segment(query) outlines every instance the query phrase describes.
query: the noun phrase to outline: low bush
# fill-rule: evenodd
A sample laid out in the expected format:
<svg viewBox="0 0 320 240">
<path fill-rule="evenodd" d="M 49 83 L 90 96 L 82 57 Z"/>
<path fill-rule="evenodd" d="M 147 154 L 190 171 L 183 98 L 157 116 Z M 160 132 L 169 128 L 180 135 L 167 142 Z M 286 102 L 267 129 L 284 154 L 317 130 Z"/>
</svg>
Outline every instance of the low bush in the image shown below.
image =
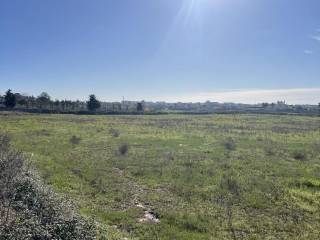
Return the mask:
<svg viewBox="0 0 320 240">
<path fill-rule="evenodd" d="M 231 138 L 228 138 L 225 142 L 224 144 L 226 149 L 232 151 L 236 150 L 236 145 L 235 141 Z"/>
<path fill-rule="evenodd" d="M 74 211 L 73 204 L 63 197 L 56 194 L 48 187 L 44 185 L 35 171 L 28 166 L 26 157 L 20 152 L 13 149 L 9 142 L 7 137 L 1 135 L 0 140 L 0 234 L 0 240 L 41 239 L 61 239 L 65 240 L 78 239 L 95 239 L 96 232 L 95 225 L 84 219 Z"/>
<path fill-rule="evenodd" d="M 117 130 L 112 128 L 109 130 L 109 134 L 112 136 L 116 138 L 120 136 L 120 132 Z"/>
<path fill-rule="evenodd" d="M 293 154 L 293 158 L 300 161 L 305 161 L 307 158 L 307 156 L 305 152 L 299 151 L 295 151 Z"/>
<path fill-rule="evenodd" d="M 69 139 L 69 141 L 72 145 L 76 145 L 80 143 L 81 139 L 81 138 L 74 135 Z"/>
<path fill-rule="evenodd" d="M 126 155 L 129 149 L 129 145 L 127 143 L 124 143 L 120 144 L 120 145 L 118 149 L 119 153 L 122 155 Z"/>
<path fill-rule="evenodd" d="M 5 150 L 9 147 L 10 143 L 10 139 L 8 135 L 0 135 L 0 150 L 2 149 L 3 152 Z"/>
<path fill-rule="evenodd" d="M 164 155 L 165 161 L 168 162 L 173 161 L 174 160 L 174 156 L 173 152 L 165 152 Z"/>
</svg>

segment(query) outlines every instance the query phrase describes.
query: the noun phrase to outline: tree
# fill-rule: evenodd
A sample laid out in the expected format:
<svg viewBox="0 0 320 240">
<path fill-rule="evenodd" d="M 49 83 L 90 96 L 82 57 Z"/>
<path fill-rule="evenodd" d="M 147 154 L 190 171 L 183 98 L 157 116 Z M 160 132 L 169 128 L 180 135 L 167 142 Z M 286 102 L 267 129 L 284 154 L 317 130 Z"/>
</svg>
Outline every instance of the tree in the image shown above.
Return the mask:
<svg viewBox="0 0 320 240">
<path fill-rule="evenodd" d="M 45 102 L 50 102 L 51 100 L 51 98 L 48 93 L 44 92 L 43 92 L 36 98 L 40 101 Z"/>
<path fill-rule="evenodd" d="M 50 103 L 51 99 L 48 93 L 44 92 L 42 92 L 37 98 L 37 102 L 39 103 L 40 109 L 44 108 L 42 107 L 48 105 Z"/>
<path fill-rule="evenodd" d="M 60 110 L 60 102 L 57 98 L 54 102 L 55 110 L 61 111 Z"/>
<path fill-rule="evenodd" d="M 36 106 L 36 98 L 34 96 L 30 96 L 28 99 L 28 106 L 32 109 L 34 109 Z"/>
<path fill-rule="evenodd" d="M 142 102 L 138 102 L 137 105 L 137 111 L 139 112 L 143 112 L 144 111 L 144 107 Z"/>
<path fill-rule="evenodd" d="M 87 108 L 91 111 L 95 111 L 100 108 L 101 104 L 96 98 L 97 97 L 93 94 L 89 95 L 89 101 L 87 101 Z"/>
<path fill-rule="evenodd" d="M 10 108 L 14 108 L 16 105 L 16 98 L 14 94 L 12 93 L 10 89 L 6 92 L 5 98 L 4 96 L 5 100 L 4 103 L 6 107 Z"/>
<path fill-rule="evenodd" d="M 17 103 L 22 106 L 26 106 L 27 104 L 27 100 L 24 98 L 22 98 L 18 100 Z"/>
</svg>

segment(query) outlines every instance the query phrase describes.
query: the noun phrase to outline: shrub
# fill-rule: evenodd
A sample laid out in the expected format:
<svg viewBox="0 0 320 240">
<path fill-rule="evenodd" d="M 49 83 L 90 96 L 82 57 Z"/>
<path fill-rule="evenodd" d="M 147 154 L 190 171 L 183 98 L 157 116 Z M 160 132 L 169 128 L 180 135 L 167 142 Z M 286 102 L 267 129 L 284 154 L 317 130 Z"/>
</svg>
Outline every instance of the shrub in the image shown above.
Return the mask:
<svg viewBox="0 0 320 240">
<path fill-rule="evenodd" d="M 224 144 L 227 150 L 234 151 L 236 148 L 236 144 L 232 138 L 231 138 L 227 139 L 227 140 Z"/>
<path fill-rule="evenodd" d="M 171 152 L 166 152 L 164 153 L 164 157 L 166 161 L 167 162 L 175 160 L 174 159 L 174 154 Z"/>
<path fill-rule="evenodd" d="M 120 132 L 118 130 L 111 128 L 109 131 L 110 134 L 114 137 L 115 137 L 115 138 L 120 136 Z"/>
<path fill-rule="evenodd" d="M 0 145 L 7 145 L 7 148 L 0 148 L 0 239 L 27 239 L 63 239 L 67 240 L 76 239 L 96 239 L 95 225 L 84 219 L 75 212 L 72 203 L 63 197 L 56 194 L 48 187 L 43 184 L 36 172 L 26 166 L 27 159 L 22 153 L 13 149 L 7 141 L 8 137 L 0 136 Z"/>
<path fill-rule="evenodd" d="M 268 146 L 265 148 L 265 152 L 267 156 L 274 156 L 275 154 L 275 152 L 274 147 L 270 146 Z"/>
<path fill-rule="evenodd" d="M 127 154 L 127 153 L 129 149 L 129 145 L 127 143 L 123 143 L 119 146 L 118 150 L 121 155 L 123 155 Z"/>
<path fill-rule="evenodd" d="M 293 158 L 300 161 L 305 161 L 307 157 L 305 152 L 297 151 L 293 153 Z"/>
<path fill-rule="evenodd" d="M 69 139 L 69 141 L 72 145 L 76 145 L 80 143 L 81 139 L 81 138 L 74 135 Z"/>
<path fill-rule="evenodd" d="M 10 139 L 8 135 L 0 135 L 0 149 L 6 149 L 8 148 L 10 143 Z"/>
</svg>

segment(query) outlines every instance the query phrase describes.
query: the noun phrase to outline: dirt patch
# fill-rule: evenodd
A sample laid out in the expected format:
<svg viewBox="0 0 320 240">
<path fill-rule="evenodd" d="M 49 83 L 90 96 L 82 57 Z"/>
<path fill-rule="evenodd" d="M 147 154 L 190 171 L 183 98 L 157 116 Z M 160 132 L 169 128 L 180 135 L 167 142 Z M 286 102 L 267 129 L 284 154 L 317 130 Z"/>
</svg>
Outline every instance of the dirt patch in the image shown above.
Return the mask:
<svg viewBox="0 0 320 240">
<path fill-rule="evenodd" d="M 153 211 L 149 208 L 143 205 L 142 203 L 136 202 L 135 206 L 144 210 L 144 215 L 140 218 L 138 220 L 139 223 L 144 223 L 159 224 L 160 222 L 160 220 Z"/>
<path fill-rule="evenodd" d="M 117 175 L 122 176 L 123 176 L 124 171 L 118 168 L 114 167 L 112 169 Z"/>
</svg>

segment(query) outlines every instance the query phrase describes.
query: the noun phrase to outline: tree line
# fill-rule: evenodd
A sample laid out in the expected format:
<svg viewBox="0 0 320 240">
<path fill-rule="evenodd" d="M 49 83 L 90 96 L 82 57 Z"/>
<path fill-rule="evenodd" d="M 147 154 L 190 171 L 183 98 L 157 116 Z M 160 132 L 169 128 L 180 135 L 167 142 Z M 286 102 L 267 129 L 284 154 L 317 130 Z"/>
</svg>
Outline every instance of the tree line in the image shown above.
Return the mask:
<svg viewBox="0 0 320 240">
<path fill-rule="evenodd" d="M 87 101 L 56 100 L 52 100 L 49 94 L 45 92 L 36 97 L 18 93 L 14 93 L 9 89 L 4 96 L 0 96 L 0 109 L 11 110 L 11 109 L 32 112 L 55 113 L 75 113 L 84 114 L 88 113 L 109 114 L 116 114 L 120 113 L 131 114 L 142 114 L 140 113 L 157 114 L 168 113 L 172 112 L 177 113 L 196 114 L 200 113 L 204 114 L 215 113 L 264 113 L 287 114 L 320 115 L 320 104 L 308 105 L 290 105 L 283 101 L 278 101 L 274 103 L 243 104 L 239 103 L 223 103 L 207 101 L 202 103 L 198 102 L 194 103 L 178 102 L 174 103 L 162 102 L 147 102 L 143 101 L 139 102 L 135 101 L 107 102 L 99 101 L 94 94 L 89 95 Z"/>
<path fill-rule="evenodd" d="M 37 110 L 41 111 L 45 110 L 49 111 L 66 112 L 83 112 L 87 111 L 92 112 L 114 112 L 129 111 L 144 112 L 144 106 L 143 102 L 137 102 L 135 106 L 130 108 L 123 103 L 107 103 L 99 101 L 94 94 L 89 95 L 88 100 L 84 101 L 60 100 L 52 100 L 49 94 L 45 92 L 43 92 L 37 97 L 25 95 L 18 93 L 13 93 L 11 89 L 8 89 L 3 97 L 0 94 L 0 104 L 4 105 L 5 108 L 10 109 L 15 109 Z"/>
</svg>

